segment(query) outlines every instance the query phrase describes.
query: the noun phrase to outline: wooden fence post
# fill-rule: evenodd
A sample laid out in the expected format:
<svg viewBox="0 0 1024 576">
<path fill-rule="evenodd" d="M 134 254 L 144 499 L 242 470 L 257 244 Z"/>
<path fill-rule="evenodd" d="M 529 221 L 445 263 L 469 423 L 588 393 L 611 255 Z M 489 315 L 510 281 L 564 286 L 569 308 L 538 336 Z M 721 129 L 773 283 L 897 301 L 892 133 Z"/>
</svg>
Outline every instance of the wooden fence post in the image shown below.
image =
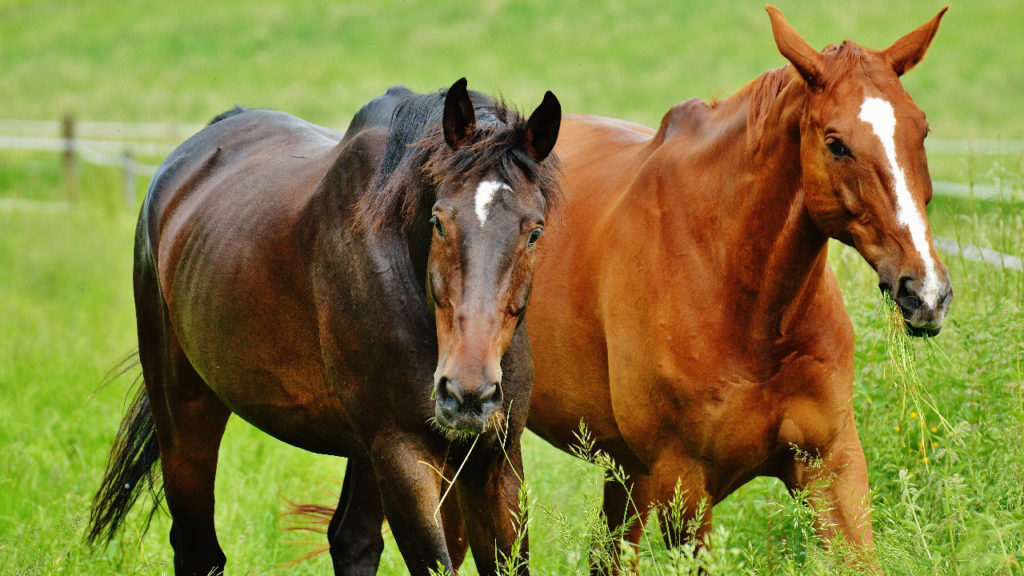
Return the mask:
<svg viewBox="0 0 1024 576">
<path fill-rule="evenodd" d="M 63 162 L 63 168 L 66 192 L 70 202 L 76 201 L 78 197 L 77 167 L 76 156 L 75 131 L 75 123 L 73 115 L 69 113 L 64 116 L 62 124 L 63 137 L 64 141 Z"/>
<path fill-rule="evenodd" d="M 125 148 L 122 155 L 122 161 L 124 188 L 124 198 L 127 208 L 132 209 L 135 205 L 135 188 L 136 178 L 134 157 L 130 149 Z"/>
</svg>

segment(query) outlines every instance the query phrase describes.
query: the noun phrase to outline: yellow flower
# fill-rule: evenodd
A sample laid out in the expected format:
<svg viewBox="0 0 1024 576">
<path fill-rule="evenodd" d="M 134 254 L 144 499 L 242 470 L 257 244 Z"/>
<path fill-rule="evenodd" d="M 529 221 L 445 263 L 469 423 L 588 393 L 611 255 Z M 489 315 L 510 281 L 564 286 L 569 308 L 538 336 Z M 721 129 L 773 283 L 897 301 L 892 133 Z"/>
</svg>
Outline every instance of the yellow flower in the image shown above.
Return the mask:
<svg viewBox="0 0 1024 576">
<path fill-rule="evenodd" d="M 934 442 L 933 440 L 932 445 L 933 448 L 937 448 L 938 446 L 938 442 Z"/>
<path fill-rule="evenodd" d="M 930 431 L 933 433 L 937 433 L 937 427 L 931 427 Z"/>
<path fill-rule="evenodd" d="M 899 432 L 901 429 L 900 425 L 897 425 L 893 428 L 895 428 L 895 431 Z"/>
<path fill-rule="evenodd" d="M 917 413 L 912 411 L 909 415 L 911 419 L 916 419 L 918 415 L 917 414 Z"/>
<path fill-rule="evenodd" d="M 921 460 L 923 463 L 927 463 L 929 462 L 929 458 L 927 456 L 923 456 Z"/>
</svg>

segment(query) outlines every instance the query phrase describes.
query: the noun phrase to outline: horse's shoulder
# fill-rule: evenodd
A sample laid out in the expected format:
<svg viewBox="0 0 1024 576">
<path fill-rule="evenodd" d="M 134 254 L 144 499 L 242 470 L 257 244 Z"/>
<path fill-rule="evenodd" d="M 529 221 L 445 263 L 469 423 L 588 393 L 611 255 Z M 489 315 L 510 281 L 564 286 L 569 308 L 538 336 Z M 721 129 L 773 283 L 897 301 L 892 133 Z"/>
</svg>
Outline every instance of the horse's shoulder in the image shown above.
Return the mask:
<svg viewBox="0 0 1024 576">
<path fill-rule="evenodd" d="M 326 174 L 326 181 L 334 186 L 346 183 L 361 182 L 364 187 L 368 186 L 376 174 L 388 140 L 388 130 L 386 126 L 369 127 L 353 132 L 346 132 L 345 137 L 336 145 L 331 154 L 333 156 Z"/>
<path fill-rule="evenodd" d="M 380 160 L 388 141 L 389 131 L 386 126 L 374 126 L 355 131 L 348 131 L 334 149 L 335 163 L 344 158 L 352 158 L 369 163 L 374 164 Z"/>
</svg>

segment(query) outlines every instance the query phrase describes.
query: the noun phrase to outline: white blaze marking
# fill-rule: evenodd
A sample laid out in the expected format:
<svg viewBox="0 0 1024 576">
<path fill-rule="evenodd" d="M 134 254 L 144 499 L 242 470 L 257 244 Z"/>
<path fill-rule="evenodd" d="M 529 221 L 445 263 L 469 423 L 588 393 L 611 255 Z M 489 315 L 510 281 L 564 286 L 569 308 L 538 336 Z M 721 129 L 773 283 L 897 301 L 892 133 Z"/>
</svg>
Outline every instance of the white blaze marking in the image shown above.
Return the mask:
<svg viewBox="0 0 1024 576">
<path fill-rule="evenodd" d="M 910 192 L 902 166 L 898 163 L 894 139 L 896 124 L 893 107 L 887 101 L 874 97 L 867 97 L 862 105 L 859 118 L 872 126 L 874 133 L 880 140 L 889 162 L 898 206 L 897 220 L 905 227 L 909 229 L 913 243 L 920 255 L 925 267 L 925 276 L 922 297 L 927 306 L 936 307 L 939 296 L 940 285 L 935 269 L 935 263 L 932 257 L 927 237 L 927 223 L 914 202 Z"/>
<path fill-rule="evenodd" d="M 475 197 L 475 212 L 482 228 L 487 218 L 489 207 L 496 192 L 502 189 L 510 189 L 508 185 L 504 183 L 496 181 L 482 181 L 478 186 Z"/>
</svg>

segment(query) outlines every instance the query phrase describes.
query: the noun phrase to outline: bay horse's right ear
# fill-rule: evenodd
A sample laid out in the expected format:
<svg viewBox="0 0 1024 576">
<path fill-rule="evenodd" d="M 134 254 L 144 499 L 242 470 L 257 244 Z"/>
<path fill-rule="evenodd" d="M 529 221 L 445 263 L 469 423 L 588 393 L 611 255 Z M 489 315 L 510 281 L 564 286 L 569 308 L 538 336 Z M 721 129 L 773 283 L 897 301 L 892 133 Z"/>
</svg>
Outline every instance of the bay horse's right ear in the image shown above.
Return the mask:
<svg viewBox="0 0 1024 576">
<path fill-rule="evenodd" d="M 531 115 L 527 123 L 524 145 L 527 151 L 536 161 L 540 162 L 548 156 L 554 147 L 559 133 L 562 113 L 560 103 L 551 91 L 547 91 L 542 102 Z"/>
<path fill-rule="evenodd" d="M 788 23 L 779 9 L 771 5 L 765 5 L 772 24 L 774 38 L 780 52 L 797 70 L 811 89 L 816 91 L 824 88 L 823 56 L 801 37 Z"/>
<path fill-rule="evenodd" d="M 475 111 L 467 89 L 467 78 L 461 78 L 450 87 L 446 94 L 442 121 L 445 140 L 452 149 L 457 149 L 467 141 L 474 131 L 476 122 Z"/>
</svg>

